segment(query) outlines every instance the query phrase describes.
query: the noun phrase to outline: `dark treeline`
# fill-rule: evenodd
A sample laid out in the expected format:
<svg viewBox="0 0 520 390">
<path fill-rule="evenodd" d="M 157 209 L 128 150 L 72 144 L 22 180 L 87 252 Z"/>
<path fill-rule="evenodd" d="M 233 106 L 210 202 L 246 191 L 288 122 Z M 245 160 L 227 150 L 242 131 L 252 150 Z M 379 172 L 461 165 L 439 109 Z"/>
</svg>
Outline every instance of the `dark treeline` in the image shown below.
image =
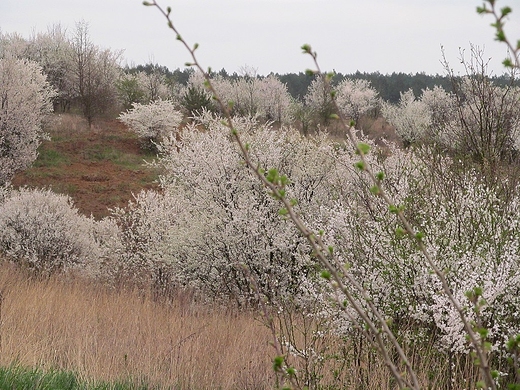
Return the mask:
<svg viewBox="0 0 520 390">
<path fill-rule="evenodd" d="M 431 89 L 435 86 L 439 86 L 443 88 L 447 91 L 452 91 L 452 81 L 449 76 L 441 75 L 428 75 L 424 73 L 418 73 L 412 74 L 402 73 L 382 74 L 378 72 L 366 73 L 357 71 L 356 73 L 348 74 L 336 73 L 333 79 L 333 83 L 338 83 L 345 78 L 356 79 L 363 79 L 369 81 L 374 89 L 378 92 L 380 97 L 384 100 L 395 104 L 399 101 L 401 93 L 411 89 L 414 91 L 415 96 L 420 96 L 423 90 L 428 88 Z M 171 71 L 167 67 L 156 64 L 146 64 L 124 69 L 126 72 L 133 73 L 142 71 L 148 73 L 158 72 L 164 75 L 168 81 L 186 85 L 191 74 L 194 70 L 192 68 L 178 69 Z M 295 99 L 302 100 L 315 76 L 307 74 L 303 72 L 297 73 L 275 74 L 287 87 L 289 92 Z M 217 72 L 213 72 L 214 76 L 220 76 L 226 78 L 236 79 L 242 77 L 236 72 L 229 74 L 224 68 Z M 503 85 L 509 83 L 510 80 L 507 75 L 491 77 L 497 85 Z"/>
</svg>

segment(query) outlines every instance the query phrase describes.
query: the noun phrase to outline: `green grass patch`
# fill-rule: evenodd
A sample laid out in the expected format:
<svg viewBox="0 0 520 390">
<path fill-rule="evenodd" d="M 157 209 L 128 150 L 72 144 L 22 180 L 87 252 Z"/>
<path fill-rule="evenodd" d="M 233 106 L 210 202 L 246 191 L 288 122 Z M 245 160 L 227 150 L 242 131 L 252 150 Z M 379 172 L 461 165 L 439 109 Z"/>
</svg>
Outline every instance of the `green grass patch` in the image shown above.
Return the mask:
<svg viewBox="0 0 520 390">
<path fill-rule="evenodd" d="M 94 145 L 84 151 L 84 157 L 91 161 L 111 161 L 115 163 L 120 159 L 123 153 L 121 151 L 114 148 L 110 146 L 98 145 Z"/>
<path fill-rule="evenodd" d="M 159 387 L 150 386 L 145 383 L 135 383 L 131 381 L 103 382 L 97 382 L 93 383 L 82 380 L 78 375 L 71 371 L 53 370 L 45 371 L 35 368 L 30 368 L 13 365 L 9 367 L 0 367 L 0 389 L 35 390 L 126 390 L 142 390 L 159 389 Z"/>
<path fill-rule="evenodd" d="M 53 149 L 42 148 L 39 152 L 38 157 L 34 162 L 33 166 L 38 167 L 54 167 L 69 164 L 70 162 L 69 158 L 58 151 Z"/>
</svg>

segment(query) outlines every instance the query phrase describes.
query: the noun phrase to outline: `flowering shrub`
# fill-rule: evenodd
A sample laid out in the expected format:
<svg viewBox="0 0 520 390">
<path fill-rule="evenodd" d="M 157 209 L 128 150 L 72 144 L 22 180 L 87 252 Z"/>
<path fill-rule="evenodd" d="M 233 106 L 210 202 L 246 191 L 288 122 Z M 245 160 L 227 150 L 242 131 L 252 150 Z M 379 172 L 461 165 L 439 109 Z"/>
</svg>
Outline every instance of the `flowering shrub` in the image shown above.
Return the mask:
<svg viewBox="0 0 520 390">
<path fill-rule="evenodd" d="M 182 113 L 176 109 L 176 105 L 171 100 L 157 100 L 149 104 L 133 103 L 133 108 L 123 113 L 119 116 L 119 120 L 128 125 L 143 141 L 145 147 L 155 149 L 155 144 L 170 134 L 174 134 L 178 132 L 178 126 L 181 124 L 183 117 Z"/>
<path fill-rule="evenodd" d="M 406 145 L 412 144 L 422 140 L 431 124 L 431 113 L 426 103 L 416 99 L 412 90 L 412 88 L 404 93 L 401 93 L 400 100 L 396 106 L 386 102 L 382 104 L 382 115 L 388 122 L 396 128 L 396 132 Z"/>
<path fill-rule="evenodd" d="M 159 249 L 167 238 L 171 236 L 170 230 L 175 229 L 177 216 L 180 205 L 177 199 L 166 192 L 160 193 L 153 191 L 143 191 L 136 195 L 126 208 L 115 208 L 109 221 L 117 226 L 117 230 L 112 232 L 110 238 L 105 244 L 110 253 L 103 267 L 103 275 L 110 281 L 117 284 L 129 281 L 136 283 L 144 287 L 155 286 L 153 287 L 168 288 L 166 284 L 173 281 L 160 279 L 161 274 L 169 263 L 164 261 L 164 255 Z"/>
<path fill-rule="evenodd" d="M 225 79 L 219 76 L 213 78 L 213 84 L 219 96 L 226 102 L 232 102 L 232 111 L 234 115 L 255 118 L 264 121 L 272 121 L 281 124 L 289 124 L 293 118 L 292 114 L 293 100 L 288 91 L 287 86 L 280 81 L 276 76 L 272 75 L 261 78 L 253 74 L 249 75 L 247 74 L 236 79 Z M 202 101 L 212 98 L 211 93 L 204 88 L 204 79 L 200 72 L 194 72 L 190 77 L 187 90 L 197 91 L 201 96 Z M 207 105 L 204 108 L 208 109 L 213 108 Z M 189 112 L 195 113 L 196 109 Z"/>
<path fill-rule="evenodd" d="M 339 108 L 344 116 L 357 122 L 361 116 L 376 108 L 379 102 L 377 91 L 371 87 L 370 82 L 361 79 L 353 80 L 345 78 L 334 89 L 336 92 L 336 101 Z"/>
<path fill-rule="evenodd" d="M 44 135 L 42 128 L 42 123 L 46 115 L 52 112 L 52 99 L 56 94 L 49 85 L 39 66 L 34 62 L 22 60 L 7 56 L 6 58 L 0 58 L 0 185 L 9 181 L 15 173 L 28 167 L 37 158 L 37 149 Z"/>
<path fill-rule="evenodd" d="M 13 261 L 21 263 L 38 273 L 47 273 L 70 269 L 76 265 L 84 265 L 96 261 L 101 252 L 94 235 L 95 224 L 92 219 L 80 215 L 69 197 L 56 194 L 49 190 L 32 190 L 22 189 L 17 191 L 13 190 L 8 193 L 0 204 L 0 251 Z"/>
</svg>

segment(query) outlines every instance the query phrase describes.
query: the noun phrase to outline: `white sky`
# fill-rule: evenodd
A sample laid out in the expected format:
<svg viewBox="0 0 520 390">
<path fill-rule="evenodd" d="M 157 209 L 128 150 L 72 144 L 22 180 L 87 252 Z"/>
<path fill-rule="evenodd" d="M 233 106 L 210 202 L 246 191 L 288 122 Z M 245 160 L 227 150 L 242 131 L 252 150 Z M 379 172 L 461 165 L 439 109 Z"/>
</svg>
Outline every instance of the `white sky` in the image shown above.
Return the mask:
<svg viewBox="0 0 520 390">
<path fill-rule="evenodd" d="M 490 69 L 496 74 L 504 72 L 500 62 L 506 57 L 506 46 L 493 40 L 494 31 L 490 26 L 491 16 L 481 16 L 476 13 L 476 7 L 483 4 L 483 0 L 158 0 L 162 6 L 172 6 L 174 23 L 188 42 L 201 44 L 198 53 L 204 67 L 210 66 L 215 70 L 225 69 L 231 73 L 246 65 L 257 69 L 260 74 L 299 72 L 312 67 L 311 58 L 300 53 L 301 44 L 308 43 L 317 51 L 321 69 L 345 73 L 378 71 L 384 74 L 393 72 L 439 74 L 445 74 L 440 61 L 442 44 L 452 67 L 459 71 L 459 46 L 469 51 L 470 43 L 484 47 L 486 57 L 491 57 Z M 167 27 L 164 17 L 154 7 L 145 7 L 140 0 L 0 0 L 0 30 L 5 33 L 17 32 L 26 37 L 33 31 L 45 31 L 48 26 L 58 22 L 71 31 L 77 21 L 84 20 L 89 23 L 92 41 L 99 46 L 114 49 L 124 49 L 124 59 L 130 64 L 143 64 L 151 61 L 172 69 L 183 68 L 190 57 Z M 498 6 L 511 5 L 513 11 L 506 26 L 506 33 L 515 40 L 520 38 L 520 0 L 498 0 Z"/>
</svg>

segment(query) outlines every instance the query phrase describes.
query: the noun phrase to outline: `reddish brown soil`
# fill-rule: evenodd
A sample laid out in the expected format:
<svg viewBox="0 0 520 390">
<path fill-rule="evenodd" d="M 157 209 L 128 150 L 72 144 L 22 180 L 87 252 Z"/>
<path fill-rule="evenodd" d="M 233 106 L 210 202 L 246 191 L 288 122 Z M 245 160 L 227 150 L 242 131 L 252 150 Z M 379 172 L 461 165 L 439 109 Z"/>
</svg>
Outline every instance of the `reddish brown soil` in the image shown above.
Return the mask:
<svg viewBox="0 0 520 390">
<path fill-rule="evenodd" d="M 143 164 L 144 160 L 151 161 L 155 157 L 142 151 L 137 138 L 121 123 L 115 120 L 99 122 L 90 130 L 78 116 L 62 115 L 62 120 L 49 129 L 51 140 L 43 142 L 39 149 L 40 157 L 31 168 L 18 174 L 12 182 L 15 188 L 22 186 L 41 188 L 51 188 L 56 192 L 71 195 L 75 205 L 84 215 L 92 215 L 98 219 L 108 215 L 110 208 L 125 206 L 135 193 L 143 189 L 157 188 L 157 172 Z M 60 157 L 58 159 L 46 158 L 49 154 Z"/>
</svg>

